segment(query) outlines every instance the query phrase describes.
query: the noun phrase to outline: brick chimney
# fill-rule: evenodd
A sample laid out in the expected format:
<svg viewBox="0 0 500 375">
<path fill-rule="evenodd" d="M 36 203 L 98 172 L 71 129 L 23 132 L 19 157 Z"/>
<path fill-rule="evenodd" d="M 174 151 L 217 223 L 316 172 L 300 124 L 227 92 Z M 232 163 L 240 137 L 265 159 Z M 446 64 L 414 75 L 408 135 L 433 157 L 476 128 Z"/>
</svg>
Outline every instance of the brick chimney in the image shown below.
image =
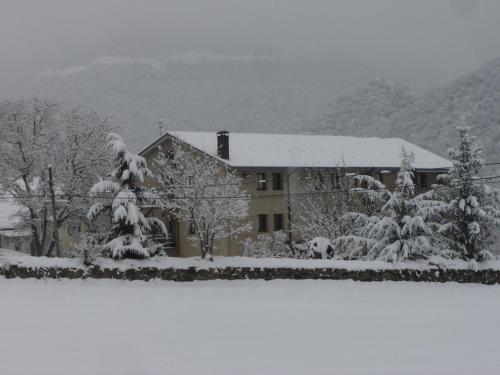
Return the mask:
<svg viewBox="0 0 500 375">
<path fill-rule="evenodd" d="M 220 130 L 222 131 L 217 132 L 217 155 L 222 159 L 229 160 L 229 132 L 225 130 Z"/>
</svg>

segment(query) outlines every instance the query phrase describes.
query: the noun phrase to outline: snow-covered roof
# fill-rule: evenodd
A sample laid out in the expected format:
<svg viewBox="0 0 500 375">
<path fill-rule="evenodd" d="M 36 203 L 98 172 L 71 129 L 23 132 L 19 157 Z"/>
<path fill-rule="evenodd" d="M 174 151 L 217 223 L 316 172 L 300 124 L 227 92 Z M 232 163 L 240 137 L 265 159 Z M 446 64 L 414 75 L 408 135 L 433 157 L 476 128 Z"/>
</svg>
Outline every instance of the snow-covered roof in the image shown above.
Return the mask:
<svg viewBox="0 0 500 375">
<path fill-rule="evenodd" d="M 299 167 L 318 167 L 326 168 L 340 166 L 351 168 L 399 168 L 401 163 L 401 153 L 402 147 L 415 155 L 414 168 L 419 169 L 446 169 L 451 167 L 451 162 L 427 150 L 399 138 L 354 137 L 344 136 L 289 134 L 244 133 L 229 133 L 229 160 L 224 162 L 234 167 L 284 167 L 288 168 Z M 167 135 L 173 136 L 210 155 L 217 155 L 217 132 L 208 132 L 168 131 Z"/>
<path fill-rule="evenodd" d="M 0 236 L 11 237 L 29 237 L 31 236 L 31 232 L 28 230 L 20 230 L 8 229 L 6 230 L 0 230 Z"/>
</svg>

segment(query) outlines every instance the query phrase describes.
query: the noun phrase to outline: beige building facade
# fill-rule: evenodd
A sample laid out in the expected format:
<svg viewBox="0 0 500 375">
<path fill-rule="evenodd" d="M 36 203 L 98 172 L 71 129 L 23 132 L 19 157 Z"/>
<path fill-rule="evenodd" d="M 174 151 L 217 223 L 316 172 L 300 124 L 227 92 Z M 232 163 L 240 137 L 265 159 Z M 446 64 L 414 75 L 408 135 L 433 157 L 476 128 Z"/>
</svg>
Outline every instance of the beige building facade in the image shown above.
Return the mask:
<svg viewBox="0 0 500 375">
<path fill-rule="evenodd" d="M 438 175 L 447 171 L 451 165 L 449 161 L 424 149 L 400 139 L 361 138 L 347 137 L 303 135 L 230 133 L 225 131 L 216 133 L 200 132 L 168 132 L 141 152 L 141 156 L 145 157 L 150 168 L 159 146 L 166 152 L 171 148 L 174 141 L 190 148 L 194 152 L 201 152 L 213 157 L 240 175 L 243 189 L 250 195 L 248 220 L 252 225 L 252 230 L 236 237 L 219 240 L 214 248 L 214 255 L 237 256 L 242 254 L 242 242 L 247 238 L 256 239 L 259 233 L 271 233 L 279 230 L 286 233 L 290 241 L 299 242 L 306 240 L 293 227 L 294 214 L 291 202 L 292 197 L 298 194 L 307 193 L 305 183 L 309 170 L 313 169 L 326 173 L 337 173 L 341 165 L 343 173 L 370 175 L 379 180 L 390 189 L 395 183 L 401 160 L 401 147 L 415 155 L 415 182 L 418 192 L 426 191 L 435 181 Z M 179 222 L 155 207 L 148 213 L 164 221 L 169 231 L 168 252 L 171 256 L 187 257 L 200 255 L 199 245 L 190 232 L 190 226 L 184 222 Z"/>
</svg>

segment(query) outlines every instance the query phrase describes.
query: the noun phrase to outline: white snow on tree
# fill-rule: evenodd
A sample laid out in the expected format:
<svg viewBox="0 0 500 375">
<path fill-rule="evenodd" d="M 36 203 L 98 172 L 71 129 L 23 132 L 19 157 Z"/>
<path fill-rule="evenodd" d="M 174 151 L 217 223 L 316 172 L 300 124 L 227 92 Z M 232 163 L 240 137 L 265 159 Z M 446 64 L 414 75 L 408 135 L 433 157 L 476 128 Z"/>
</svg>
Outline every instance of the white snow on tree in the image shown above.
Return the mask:
<svg viewBox="0 0 500 375">
<path fill-rule="evenodd" d="M 351 227 L 351 234 L 340 237 L 333 242 L 336 252 L 341 257 L 352 259 L 361 258 L 372 260 L 377 259 L 394 262 L 425 257 L 431 254 L 435 248 L 441 248 L 442 244 L 435 239 L 433 228 L 436 224 L 432 221 L 435 211 L 441 209 L 444 203 L 426 199 L 420 196 L 414 197 L 415 186 L 413 180 L 414 176 L 413 155 L 402 149 L 402 157 L 401 168 L 397 177 L 395 192 L 387 192 L 389 198 L 382 208 L 380 216 L 369 216 L 361 213 L 349 213 L 343 216 L 344 222 Z"/>
<path fill-rule="evenodd" d="M 248 214 L 249 196 L 242 188 L 242 180 L 239 176 L 216 157 L 204 154 L 196 150 L 190 149 L 187 145 L 173 141 L 171 150 L 165 151 L 160 149 L 154 161 L 155 172 L 158 173 L 158 180 L 163 189 L 162 203 L 164 208 L 172 215 L 192 227 L 194 234 L 190 237 L 198 242 L 202 258 L 212 259 L 214 247 L 217 240 L 233 237 L 251 229 L 251 225 L 248 221 Z"/>
<path fill-rule="evenodd" d="M 333 174 L 320 169 L 311 169 L 307 170 L 301 184 L 304 190 L 304 194 L 297 194 L 291 198 L 291 209 L 294 214 L 294 219 L 292 222 L 292 229 L 299 232 L 304 239 L 311 239 L 320 236 L 332 240 L 339 236 L 341 231 L 340 218 L 346 213 L 353 210 L 353 196 L 352 189 L 354 186 L 354 180 L 352 176 L 346 176 L 340 167 Z"/>
<path fill-rule="evenodd" d="M 153 177 L 144 158 L 128 151 L 120 136 L 112 132 L 107 138 L 109 148 L 113 154 L 115 167 L 108 180 L 103 180 L 95 184 L 90 190 L 90 196 L 100 200 L 89 209 L 88 216 L 89 220 L 94 220 L 106 211 L 111 215 L 112 225 L 103 249 L 108 250 L 113 258 L 120 259 L 127 257 L 134 258 L 146 258 L 152 255 L 152 247 L 146 246 L 146 234 L 156 228 L 160 230 L 167 237 L 167 232 L 164 224 L 158 219 L 144 216 L 139 206 L 147 203 L 151 204 L 156 197 L 142 186 L 146 177 Z"/>
<path fill-rule="evenodd" d="M 332 241 L 350 231 L 350 226 L 342 219 L 347 213 L 352 212 L 371 214 L 381 207 L 383 203 L 382 198 L 385 194 L 385 186 L 370 176 L 346 174 L 344 167 L 337 167 L 334 172 L 318 168 L 308 169 L 302 179 L 303 192 L 291 197 L 291 209 L 293 213 L 292 228 L 301 234 L 302 238 L 308 240 L 318 237 L 326 238 Z M 364 190 L 356 187 L 356 186 L 365 186 Z M 362 190 L 363 194 L 359 194 Z"/>
<path fill-rule="evenodd" d="M 36 256 L 51 256 L 57 247 L 53 229 L 54 225 L 60 229 L 66 224 L 83 222 L 90 203 L 87 193 L 92 184 L 110 168 L 110 159 L 106 149 L 105 136 L 111 131 L 112 127 L 108 120 L 99 116 L 95 113 L 78 110 L 70 110 L 49 100 L 38 98 L 0 102 L 0 181 L 3 191 L 14 198 L 15 205 L 19 207 L 20 225 L 31 232 L 30 254 Z M 50 203 L 51 193 L 48 169 L 50 165 L 53 169 L 54 190 L 56 195 L 56 222 Z"/>
<path fill-rule="evenodd" d="M 102 255 L 102 248 L 96 236 L 87 233 L 83 235 L 78 243 L 74 245 L 70 251 L 70 255 L 76 258 L 81 259 L 83 264 L 88 267 L 92 265 L 97 258 Z"/>
<path fill-rule="evenodd" d="M 457 128 L 459 135 L 458 147 L 450 152 L 453 166 L 447 175 L 441 176 L 442 185 L 436 185 L 428 195 L 446 201 L 447 205 L 443 213 L 445 223 L 439 231 L 447 239 L 452 249 L 465 258 L 480 260 L 488 259 L 492 257 L 487 248 L 492 244 L 492 231 L 494 227 L 500 225 L 500 216 L 498 192 L 488 187 L 479 176 L 484 163 L 484 154 L 483 150 L 474 137 L 470 135 L 470 129 L 466 126 Z"/>
</svg>

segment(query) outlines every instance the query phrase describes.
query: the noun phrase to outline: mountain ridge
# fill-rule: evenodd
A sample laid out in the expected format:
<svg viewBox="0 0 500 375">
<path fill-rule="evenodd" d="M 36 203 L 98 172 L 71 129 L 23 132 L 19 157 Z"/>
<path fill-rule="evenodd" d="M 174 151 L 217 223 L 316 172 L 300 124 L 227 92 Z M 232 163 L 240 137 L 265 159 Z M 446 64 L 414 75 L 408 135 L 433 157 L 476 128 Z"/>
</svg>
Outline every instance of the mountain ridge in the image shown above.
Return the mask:
<svg viewBox="0 0 500 375">
<path fill-rule="evenodd" d="M 358 136 L 378 135 L 384 137 L 396 135 L 446 157 L 448 148 L 454 146 L 456 138 L 456 126 L 462 125 L 462 116 L 466 117 L 466 125 L 471 127 L 473 132 L 483 144 L 489 161 L 500 161 L 500 59 L 496 59 L 446 85 L 417 94 L 413 93 L 408 87 L 390 84 L 381 79 L 371 82 L 367 87 L 339 97 L 329 109 L 327 115 L 313 127 L 305 128 L 310 132 L 324 134 L 348 134 Z"/>
<path fill-rule="evenodd" d="M 242 131 L 249 129 L 260 132 L 296 132 L 306 124 L 316 121 L 317 115 L 324 112 L 329 101 L 347 88 L 347 84 L 327 85 L 315 71 L 306 75 L 298 73 L 304 70 L 301 66 L 285 63 L 277 59 L 261 57 L 252 58 L 245 55 L 229 57 L 215 54 L 190 54 L 171 57 L 163 60 L 136 58 L 98 58 L 85 65 L 78 65 L 60 69 L 47 70 L 13 90 L 8 90 L 8 98 L 4 93 L 2 100 L 20 96 L 43 96 L 68 105 L 92 109 L 105 116 L 110 116 L 114 122 L 122 126 L 123 136 L 132 149 L 139 150 L 159 135 L 158 120 L 163 119 L 163 128 L 174 130 L 219 130 Z"/>
</svg>

